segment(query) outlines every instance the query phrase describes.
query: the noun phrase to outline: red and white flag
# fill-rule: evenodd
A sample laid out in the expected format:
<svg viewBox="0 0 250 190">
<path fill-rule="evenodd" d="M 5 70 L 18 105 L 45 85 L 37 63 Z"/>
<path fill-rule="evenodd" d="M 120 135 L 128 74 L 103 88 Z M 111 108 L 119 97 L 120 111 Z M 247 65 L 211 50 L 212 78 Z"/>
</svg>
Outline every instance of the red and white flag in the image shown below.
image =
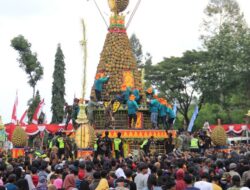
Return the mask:
<svg viewBox="0 0 250 190">
<path fill-rule="evenodd" d="M 20 120 L 20 124 L 23 125 L 27 125 L 28 124 L 27 119 L 28 121 L 27 111 L 26 109 L 22 116 Z"/>
<path fill-rule="evenodd" d="M 32 123 L 34 124 L 38 124 L 38 120 L 42 111 L 44 104 L 45 106 L 44 100 L 44 98 L 38 105 L 38 107 L 36 109 L 32 119 Z"/>
<path fill-rule="evenodd" d="M 13 108 L 11 120 L 11 123 L 16 125 L 17 123 L 17 116 L 16 111 L 17 113 L 18 98 L 18 94 L 16 92 L 16 97 L 15 102 Z"/>
</svg>

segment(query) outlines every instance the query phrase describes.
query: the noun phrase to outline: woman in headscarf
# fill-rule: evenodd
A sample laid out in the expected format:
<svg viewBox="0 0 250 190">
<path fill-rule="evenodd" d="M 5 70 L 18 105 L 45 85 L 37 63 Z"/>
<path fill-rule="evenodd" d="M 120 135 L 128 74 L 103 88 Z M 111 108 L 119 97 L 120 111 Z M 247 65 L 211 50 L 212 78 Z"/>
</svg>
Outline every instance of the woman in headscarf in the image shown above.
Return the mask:
<svg viewBox="0 0 250 190">
<path fill-rule="evenodd" d="M 77 190 L 75 180 L 75 176 L 72 174 L 68 174 L 65 179 L 63 185 L 64 190 Z"/>
<path fill-rule="evenodd" d="M 176 173 L 176 190 L 182 190 L 186 189 L 187 186 L 184 180 L 184 170 L 182 169 L 178 169 Z"/>
<path fill-rule="evenodd" d="M 28 183 L 29 190 L 31 190 L 35 189 L 35 185 L 33 183 L 32 178 L 30 174 L 26 174 L 25 177 L 25 178 Z"/>
</svg>

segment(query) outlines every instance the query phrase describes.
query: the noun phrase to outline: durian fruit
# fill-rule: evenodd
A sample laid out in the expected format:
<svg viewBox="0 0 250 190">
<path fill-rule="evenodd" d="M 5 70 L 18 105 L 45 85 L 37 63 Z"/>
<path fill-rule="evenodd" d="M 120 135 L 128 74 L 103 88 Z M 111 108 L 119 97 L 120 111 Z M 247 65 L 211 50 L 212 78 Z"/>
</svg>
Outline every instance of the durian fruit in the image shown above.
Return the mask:
<svg viewBox="0 0 250 190">
<path fill-rule="evenodd" d="M 16 126 L 16 127 L 13 133 L 12 138 L 12 142 L 14 147 L 25 147 L 27 142 L 27 135 L 25 131 L 20 126 Z"/>
<path fill-rule="evenodd" d="M 79 149 L 80 148 L 93 148 L 94 143 L 95 139 L 95 132 L 93 127 L 88 124 L 82 124 L 76 131 L 75 137 L 75 141 Z"/>
<path fill-rule="evenodd" d="M 116 0 L 116 3 L 117 11 L 120 12 L 124 11 L 127 7 L 129 3 L 129 0 Z"/>
<path fill-rule="evenodd" d="M 216 126 L 213 130 L 211 134 L 211 138 L 214 145 L 215 144 L 217 146 L 225 146 L 227 143 L 227 136 L 225 131 L 224 128 L 219 125 L 217 126 Z"/>
<path fill-rule="evenodd" d="M 111 11 L 117 13 L 124 11 L 127 7 L 129 3 L 129 0 L 108 0 L 108 3 Z"/>
</svg>

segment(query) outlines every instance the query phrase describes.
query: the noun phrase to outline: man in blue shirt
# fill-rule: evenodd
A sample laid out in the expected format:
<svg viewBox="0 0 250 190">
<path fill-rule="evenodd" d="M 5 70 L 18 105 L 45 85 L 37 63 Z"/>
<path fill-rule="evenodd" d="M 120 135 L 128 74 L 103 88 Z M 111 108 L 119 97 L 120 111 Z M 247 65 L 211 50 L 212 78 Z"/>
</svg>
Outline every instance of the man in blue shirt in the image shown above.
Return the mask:
<svg viewBox="0 0 250 190">
<path fill-rule="evenodd" d="M 127 102 L 128 110 L 129 124 L 129 128 L 132 128 L 132 118 L 134 122 L 134 124 L 135 126 L 137 119 L 136 111 L 137 113 L 138 107 L 138 106 L 135 100 L 135 96 L 132 94 L 131 96 L 130 94 L 129 100 Z"/>
<path fill-rule="evenodd" d="M 170 128 L 171 131 L 173 128 L 173 124 L 176 116 L 175 115 L 175 114 L 171 108 L 172 107 L 168 104 L 166 104 L 167 106 L 166 107 L 166 111 L 168 118 L 168 124 Z"/>
<path fill-rule="evenodd" d="M 105 83 L 109 80 L 109 76 L 105 77 L 101 75 L 103 74 L 98 73 L 96 76 L 94 84 L 95 90 L 96 100 L 99 101 L 97 102 L 102 101 L 101 93 L 103 88 L 104 83 Z"/>
<path fill-rule="evenodd" d="M 152 126 L 154 129 L 158 129 L 158 115 L 160 104 L 158 100 L 157 99 L 157 95 L 154 95 L 152 100 L 150 100 L 149 104 L 151 115 L 151 119 L 150 117 L 152 125 Z"/>
</svg>

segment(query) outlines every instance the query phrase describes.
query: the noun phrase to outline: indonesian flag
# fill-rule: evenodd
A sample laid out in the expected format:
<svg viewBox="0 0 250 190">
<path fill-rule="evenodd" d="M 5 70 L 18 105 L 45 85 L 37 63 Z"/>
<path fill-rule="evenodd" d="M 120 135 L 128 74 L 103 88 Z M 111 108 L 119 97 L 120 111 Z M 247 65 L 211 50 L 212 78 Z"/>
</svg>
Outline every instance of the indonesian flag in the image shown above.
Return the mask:
<svg viewBox="0 0 250 190">
<path fill-rule="evenodd" d="M 35 112 L 32 119 L 32 123 L 34 124 L 38 124 L 38 120 L 42 111 L 44 104 L 45 106 L 44 100 L 44 98 L 39 104 L 35 111 Z"/>
<path fill-rule="evenodd" d="M 18 95 L 16 92 L 16 98 L 13 108 L 11 120 L 11 123 L 16 125 L 17 123 L 17 114 L 16 116 L 18 101 Z"/>
<path fill-rule="evenodd" d="M 27 110 L 26 109 L 22 116 L 20 120 L 20 124 L 23 125 L 27 125 L 28 123 L 27 122 L 28 118 L 27 114 Z"/>
</svg>

